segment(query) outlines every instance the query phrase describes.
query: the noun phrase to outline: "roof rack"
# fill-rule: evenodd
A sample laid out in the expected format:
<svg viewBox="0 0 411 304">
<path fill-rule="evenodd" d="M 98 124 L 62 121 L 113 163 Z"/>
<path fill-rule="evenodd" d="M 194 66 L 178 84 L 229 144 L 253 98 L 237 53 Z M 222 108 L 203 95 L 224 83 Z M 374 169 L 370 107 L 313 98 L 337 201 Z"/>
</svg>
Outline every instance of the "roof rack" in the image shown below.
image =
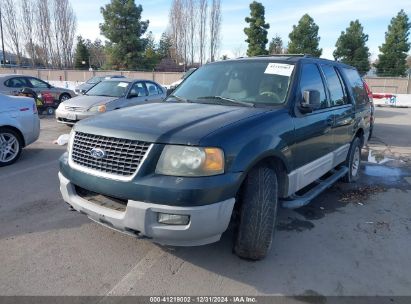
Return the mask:
<svg viewBox="0 0 411 304">
<path fill-rule="evenodd" d="M 258 55 L 254 57 L 314 57 L 310 54 L 272 54 L 268 55 Z"/>
</svg>

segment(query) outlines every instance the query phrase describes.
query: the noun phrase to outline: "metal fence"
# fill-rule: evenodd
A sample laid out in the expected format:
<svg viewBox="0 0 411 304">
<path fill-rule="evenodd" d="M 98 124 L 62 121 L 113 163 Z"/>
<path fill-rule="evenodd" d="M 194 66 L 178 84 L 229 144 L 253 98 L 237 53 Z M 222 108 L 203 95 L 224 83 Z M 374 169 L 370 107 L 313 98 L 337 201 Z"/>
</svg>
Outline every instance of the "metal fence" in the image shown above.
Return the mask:
<svg viewBox="0 0 411 304">
<path fill-rule="evenodd" d="M 71 70 L 56 70 L 38 69 L 0 68 L 0 74 L 17 74 L 33 76 L 48 81 L 62 81 L 83 82 L 94 76 L 117 75 L 121 75 L 135 79 L 147 79 L 152 80 L 164 85 L 168 85 L 176 81 L 182 77 L 182 73 L 174 72 L 153 72 L 131 71 L 93 71 Z"/>
</svg>

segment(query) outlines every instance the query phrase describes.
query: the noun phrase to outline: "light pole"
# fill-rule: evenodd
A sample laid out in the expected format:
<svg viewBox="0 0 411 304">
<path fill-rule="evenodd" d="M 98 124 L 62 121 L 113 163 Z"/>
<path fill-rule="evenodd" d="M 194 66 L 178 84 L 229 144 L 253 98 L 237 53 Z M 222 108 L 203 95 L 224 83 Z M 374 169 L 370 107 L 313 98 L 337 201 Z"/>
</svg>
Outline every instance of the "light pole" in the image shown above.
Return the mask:
<svg viewBox="0 0 411 304">
<path fill-rule="evenodd" d="M 3 66 L 5 66 L 6 59 L 5 58 L 5 54 L 4 41 L 3 30 L 2 21 L 2 17 L 1 4 L 0 7 L 0 31 L 2 43 L 2 48 L 3 62 Z"/>
</svg>

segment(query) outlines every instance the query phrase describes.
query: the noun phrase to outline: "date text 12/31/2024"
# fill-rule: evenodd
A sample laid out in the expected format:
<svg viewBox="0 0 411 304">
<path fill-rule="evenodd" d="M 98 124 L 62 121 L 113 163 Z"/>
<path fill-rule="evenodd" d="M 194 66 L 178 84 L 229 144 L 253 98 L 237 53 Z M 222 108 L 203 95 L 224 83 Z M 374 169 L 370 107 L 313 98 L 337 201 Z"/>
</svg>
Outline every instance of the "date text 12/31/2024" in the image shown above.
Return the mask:
<svg viewBox="0 0 411 304">
<path fill-rule="evenodd" d="M 223 296 L 197 296 L 193 297 L 187 296 L 154 296 L 150 298 L 150 303 L 257 303 L 257 299 L 255 297 L 243 296 L 233 296 L 229 297 Z"/>
</svg>

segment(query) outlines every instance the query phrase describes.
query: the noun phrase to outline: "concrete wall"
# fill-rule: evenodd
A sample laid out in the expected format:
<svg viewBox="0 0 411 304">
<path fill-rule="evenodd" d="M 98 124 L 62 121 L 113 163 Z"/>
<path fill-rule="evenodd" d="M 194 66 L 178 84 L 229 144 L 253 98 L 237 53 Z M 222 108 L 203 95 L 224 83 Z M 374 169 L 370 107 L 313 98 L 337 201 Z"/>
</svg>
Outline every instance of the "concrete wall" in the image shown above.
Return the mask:
<svg viewBox="0 0 411 304">
<path fill-rule="evenodd" d="M 38 70 L 28 69 L 15 69 L 17 68 L 6 69 L 0 68 L 0 74 L 20 74 L 33 76 L 48 81 L 60 81 L 79 82 L 83 82 L 94 76 L 100 76 L 118 74 L 131 78 L 138 79 L 146 79 L 153 80 L 163 85 L 168 85 L 176 81 L 182 77 L 182 73 L 170 72 L 149 72 L 127 71 L 91 71 L 69 70 L 50 70 L 42 69 Z"/>
<path fill-rule="evenodd" d="M 365 79 L 369 86 L 372 92 L 379 93 L 405 94 L 411 94 L 411 82 L 410 78 L 385 77 L 366 77 Z"/>
</svg>

